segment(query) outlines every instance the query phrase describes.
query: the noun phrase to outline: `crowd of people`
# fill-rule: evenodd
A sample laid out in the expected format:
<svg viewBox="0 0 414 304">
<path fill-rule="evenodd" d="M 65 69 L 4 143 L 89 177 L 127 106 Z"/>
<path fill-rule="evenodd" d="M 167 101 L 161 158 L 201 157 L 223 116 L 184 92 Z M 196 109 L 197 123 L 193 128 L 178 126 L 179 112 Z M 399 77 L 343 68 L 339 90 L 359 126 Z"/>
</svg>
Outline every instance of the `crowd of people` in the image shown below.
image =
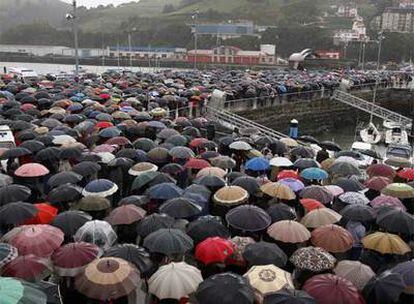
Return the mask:
<svg viewBox="0 0 414 304">
<path fill-rule="evenodd" d="M 275 139 L 263 136 L 250 129 L 240 129 L 226 135 L 216 135 L 214 122 L 208 116 L 184 117 L 187 112 L 179 110 L 190 103 L 198 104 L 208 99 L 215 88 L 238 98 L 301 89 L 339 86 L 345 78 L 356 86 L 376 82 L 411 81 L 410 75 L 393 72 L 296 72 L 278 71 L 244 72 L 239 71 L 189 72 L 166 72 L 156 73 L 86 75 L 76 79 L 41 79 L 35 83 L 21 82 L 4 74 L 0 83 L 0 170 L 0 303 L 71 303 L 129 303 L 270 304 L 291 303 L 348 304 L 371 303 L 412 303 L 414 292 L 414 238 L 414 170 L 411 163 L 397 158 L 384 162 L 379 158 L 366 169 L 358 164 L 359 154 L 342 148 L 333 142 L 318 142 L 316 138 L 302 137 L 301 143 L 291 138 Z M 322 148 L 318 153 L 304 141 Z M 9 127 L 15 142 L 9 139 Z"/>
</svg>

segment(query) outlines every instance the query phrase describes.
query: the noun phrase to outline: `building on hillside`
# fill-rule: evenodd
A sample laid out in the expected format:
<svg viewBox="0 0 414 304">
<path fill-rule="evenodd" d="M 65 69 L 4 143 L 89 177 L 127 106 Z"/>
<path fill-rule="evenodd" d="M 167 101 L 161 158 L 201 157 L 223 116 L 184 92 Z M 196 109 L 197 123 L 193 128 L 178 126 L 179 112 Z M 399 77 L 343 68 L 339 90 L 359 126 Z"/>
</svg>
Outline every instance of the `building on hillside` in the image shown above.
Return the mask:
<svg viewBox="0 0 414 304">
<path fill-rule="evenodd" d="M 414 33 L 414 7 L 409 7 L 405 8 L 399 7 L 390 7 L 385 9 L 382 15 L 382 31 L 405 33 Z"/>
<path fill-rule="evenodd" d="M 194 62 L 196 57 L 198 63 L 211 63 L 224 64 L 247 65 L 271 65 L 276 63 L 275 50 L 275 45 L 262 45 L 260 51 L 246 51 L 236 47 L 230 46 L 219 46 L 219 47 L 207 50 L 192 50 L 188 51 L 188 62 Z"/>
<path fill-rule="evenodd" d="M 370 39 L 369 38 L 366 33 L 366 28 L 362 17 L 357 17 L 356 19 L 355 17 L 353 24 L 352 29 L 343 29 L 336 31 L 333 38 L 334 40 L 334 44 L 337 45 L 341 43 L 347 43 L 357 41 L 364 41 L 368 39 Z"/>
<path fill-rule="evenodd" d="M 404 8 L 410 8 L 410 7 L 414 8 L 414 0 L 396 0 L 394 1 L 394 5 L 395 7 Z"/>
<path fill-rule="evenodd" d="M 108 47 L 108 52 L 110 57 L 118 57 L 131 58 L 135 60 L 158 59 L 162 61 L 186 61 L 187 55 L 187 49 L 183 48 L 167 47 L 132 47 L 130 51 L 129 47 L 121 46 L 123 47 Z"/>
<path fill-rule="evenodd" d="M 68 56 L 72 57 L 75 56 L 75 49 L 69 47 L 63 46 L 56 46 L 34 45 L 0 45 L 0 53 L 4 53 L 28 56 Z M 78 53 L 80 58 L 86 58 L 106 56 L 108 55 L 106 49 L 88 48 L 80 48 Z"/>
<path fill-rule="evenodd" d="M 191 24 L 191 28 L 193 33 L 197 32 L 197 35 L 209 35 L 218 37 L 224 40 L 231 38 L 236 38 L 244 36 L 256 36 L 255 31 L 255 27 L 252 21 L 245 21 L 247 22 L 227 23 L 203 23 L 195 25 L 196 24 Z"/>
<path fill-rule="evenodd" d="M 358 11 L 355 3 L 351 3 L 353 4 L 343 4 L 338 6 L 337 9 L 336 16 L 346 18 L 354 18 L 358 16 Z"/>
<path fill-rule="evenodd" d="M 342 56 L 342 52 L 338 50 L 318 50 L 314 52 L 318 55 L 318 58 L 323 59 L 330 59 L 339 60 Z"/>
</svg>

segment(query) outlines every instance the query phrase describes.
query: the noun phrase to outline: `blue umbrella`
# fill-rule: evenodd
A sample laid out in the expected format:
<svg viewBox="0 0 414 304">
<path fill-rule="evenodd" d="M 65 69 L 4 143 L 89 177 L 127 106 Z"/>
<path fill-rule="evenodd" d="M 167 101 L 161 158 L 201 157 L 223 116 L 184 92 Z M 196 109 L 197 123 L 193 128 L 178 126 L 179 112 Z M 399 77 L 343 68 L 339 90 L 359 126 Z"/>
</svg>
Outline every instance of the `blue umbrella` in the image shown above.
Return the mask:
<svg viewBox="0 0 414 304">
<path fill-rule="evenodd" d="M 148 196 L 152 199 L 167 200 L 174 198 L 180 197 L 183 193 L 184 191 L 176 185 L 173 183 L 160 183 L 149 188 L 147 192 Z"/>
<path fill-rule="evenodd" d="M 265 171 L 269 169 L 270 165 L 268 160 L 262 157 L 255 157 L 246 162 L 245 167 L 246 169 L 254 171 Z"/>
<path fill-rule="evenodd" d="M 83 109 L 83 108 L 82 104 L 77 103 L 75 104 L 74 104 L 68 107 L 67 110 L 71 112 L 74 111 L 78 111 Z"/>
<path fill-rule="evenodd" d="M 117 127 L 110 127 L 102 130 L 98 133 L 99 136 L 103 138 L 110 138 L 118 136 L 122 133 L 121 132 Z"/>
<path fill-rule="evenodd" d="M 85 196 L 99 196 L 104 197 L 109 196 L 113 194 L 118 190 L 118 186 L 116 184 L 109 180 L 105 179 L 97 179 L 88 183 L 84 189 L 83 188 L 82 194 Z"/>
<path fill-rule="evenodd" d="M 285 179 L 280 179 L 278 182 L 287 186 L 293 191 L 296 192 L 300 191 L 305 188 L 304 184 L 299 180 L 292 178 L 283 178 Z"/>
<path fill-rule="evenodd" d="M 313 167 L 311 167 L 303 170 L 300 175 L 303 178 L 309 180 L 322 180 L 328 178 L 328 173 L 324 170 L 319 168 Z"/>
<path fill-rule="evenodd" d="M 150 121 L 149 123 L 148 121 L 148 126 L 151 127 L 159 129 L 163 129 L 166 128 L 165 124 L 159 121 Z"/>
</svg>

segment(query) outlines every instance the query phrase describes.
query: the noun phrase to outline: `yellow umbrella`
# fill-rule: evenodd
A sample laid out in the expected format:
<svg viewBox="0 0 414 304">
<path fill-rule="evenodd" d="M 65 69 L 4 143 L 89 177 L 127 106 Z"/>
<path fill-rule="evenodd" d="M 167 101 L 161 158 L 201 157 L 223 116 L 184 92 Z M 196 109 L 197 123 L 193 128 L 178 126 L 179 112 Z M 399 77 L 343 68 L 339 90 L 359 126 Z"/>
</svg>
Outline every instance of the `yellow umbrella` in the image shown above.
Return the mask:
<svg viewBox="0 0 414 304">
<path fill-rule="evenodd" d="M 285 288 L 294 289 L 291 274 L 275 266 L 275 265 L 270 264 L 268 265 L 254 266 L 244 275 L 248 280 L 251 286 L 261 293 L 263 295 L 278 291 Z"/>
<path fill-rule="evenodd" d="M 196 178 L 198 178 L 204 176 L 212 175 L 217 176 L 223 178 L 227 174 L 226 171 L 218 167 L 208 167 L 202 169 L 197 173 Z"/>
<path fill-rule="evenodd" d="M 294 147 L 299 146 L 298 142 L 295 140 L 291 138 L 283 138 L 279 140 L 287 146 L 290 147 Z"/>
<path fill-rule="evenodd" d="M 259 151 L 255 149 L 250 149 L 252 150 L 246 151 L 246 156 L 249 158 L 259 157 L 263 157 L 263 154 Z"/>
<path fill-rule="evenodd" d="M 383 254 L 392 254 L 403 255 L 411 251 L 411 249 L 398 235 L 389 233 L 380 232 L 376 232 L 365 236 L 362 240 L 363 246 L 368 249 L 374 250 Z"/>
<path fill-rule="evenodd" d="M 328 158 L 323 161 L 322 161 L 320 165 L 321 165 L 321 168 L 327 171 L 328 171 L 335 161 L 335 159 L 333 158 Z"/>
<path fill-rule="evenodd" d="M 292 200 L 296 198 L 296 196 L 294 192 L 288 186 L 281 183 L 275 182 L 271 182 L 273 183 L 267 183 L 261 186 L 261 191 L 269 196 L 284 200 Z"/>
<path fill-rule="evenodd" d="M 301 243 L 306 241 L 311 238 L 311 234 L 305 226 L 295 221 L 287 220 L 284 220 L 273 223 L 268 229 L 267 232 L 269 236 L 278 241 L 281 241 L 287 243 Z"/>
<path fill-rule="evenodd" d="M 213 199 L 216 203 L 223 205 L 237 205 L 242 203 L 246 201 L 249 197 L 249 196 L 248 192 L 244 189 L 238 186 L 225 186 L 220 189 L 214 194 Z"/>
<path fill-rule="evenodd" d="M 342 216 L 333 210 L 328 208 L 320 208 L 312 210 L 308 213 L 302 218 L 301 223 L 305 226 L 309 228 L 316 228 L 324 225 L 333 224 L 340 221 L 342 217 Z"/>
</svg>

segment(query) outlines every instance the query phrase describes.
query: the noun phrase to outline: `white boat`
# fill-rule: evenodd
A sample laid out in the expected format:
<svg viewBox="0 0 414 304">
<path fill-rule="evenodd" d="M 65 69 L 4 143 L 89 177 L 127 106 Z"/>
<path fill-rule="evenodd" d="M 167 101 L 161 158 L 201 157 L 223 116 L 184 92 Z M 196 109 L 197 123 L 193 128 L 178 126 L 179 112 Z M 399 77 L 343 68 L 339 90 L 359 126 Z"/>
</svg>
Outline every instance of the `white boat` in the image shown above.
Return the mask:
<svg viewBox="0 0 414 304">
<path fill-rule="evenodd" d="M 385 155 L 384 162 L 394 167 L 399 167 L 402 165 L 397 165 L 392 162 L 393 161 L 398 160 L 399 163 L 401 163 L 401 160 L 406 160 L 408 165 L 409 163 L 411 168 L 413 160 L 413 153 L 412 149 L 410 145 L 400 145 L 392 144 L 387 147 L 387 149 Z"/>
<path fill-rule="evenodd" d="M 368 126 L 360 131 L 360 136 L 363 142 L 370 144 L 376 144 L 380 142 L 382 136 L 381 135 L 381 134 L 376 127 L 371 121 Z"/>
<path fill-rule="evenodd" d="M 383 121 L 383 127 L 387 129 L 391 129 L 396 127 L 400 127 L 400 125 L 396 123 L 389 121 Z M 411 129 L 411 123 L 405 126 L 403 126 L 407 129 Z"/>
<path fill-rule="evenodd" d="M 389 145 L 390 144 L 405 145 L 409 145 L 408 137 L 408 133 L 401 127 L 394 127 L 391 129 L 386 131 L 385 134 L 385 143 Z"/>
<path fill-rule="evenodd" d="M 358 155 L 357 161 L 360 168 L 365 168 L 372 164 L 372 163 L 374 159 L 373 157 L 366 154 L 366 151 L 373 151 L 374 149 L 372 145 L 372 144 L 364 142 L 354 142 L 351 147 L 351 151 L 356 152 Z"/>
<path fill-rule="evenodd" d="M 9 74 L 18 78 L 21 80 L 26 81 L 37 80 L 38 76 L 37 72 L 31 69 L 23 68 L 18 68 L 14 67 L 9 69 Z"/>
</svg>

